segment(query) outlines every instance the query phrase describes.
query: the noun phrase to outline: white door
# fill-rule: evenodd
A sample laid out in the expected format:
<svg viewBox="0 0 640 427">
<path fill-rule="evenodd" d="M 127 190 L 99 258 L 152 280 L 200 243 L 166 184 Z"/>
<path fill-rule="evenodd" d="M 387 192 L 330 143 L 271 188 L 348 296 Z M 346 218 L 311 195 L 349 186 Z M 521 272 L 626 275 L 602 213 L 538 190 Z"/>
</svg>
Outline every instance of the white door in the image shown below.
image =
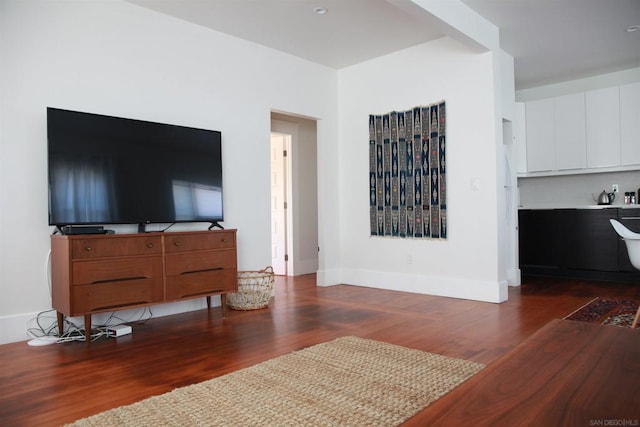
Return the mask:
<svg viewBox="0 0 640 427">
<path fill-rule="evenodd" d="M 286 185 L 287 181 L 286 170 L 286 159 L 284 154 L 287 147 L 287 136 L 281 134 L 271 133 L 271 204 L 272 248 L 272 259 L 271 264 L 276 275 L 287 275 L 287 216 L 286 212 L 287 198 L 287 194 Z"/>
</svg>

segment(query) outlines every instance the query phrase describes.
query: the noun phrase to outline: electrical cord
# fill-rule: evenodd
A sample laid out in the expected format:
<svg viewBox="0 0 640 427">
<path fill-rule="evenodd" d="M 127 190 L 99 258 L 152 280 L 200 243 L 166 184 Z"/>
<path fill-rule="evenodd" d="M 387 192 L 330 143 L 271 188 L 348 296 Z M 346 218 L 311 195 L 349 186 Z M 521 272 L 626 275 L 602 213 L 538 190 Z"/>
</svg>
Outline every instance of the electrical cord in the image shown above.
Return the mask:
<svg viewBox="0 0 640 427">
<path fill-rule="evenodd" d="M 86 335 L 84 328 L 77 325 L 66 317 L 63 322 L 63 332 L 60 336 L 55 310 L 51 309 L 37 313 L 35 318 L 29 320 L 26 325 L 26 333 L 30 338 L 54 337 L 58 338 L 57 343 L 62 343 L 76 341 L 85 341 Z M 115 315 L 115 313 L 111 313 L 107 319 L 100 325 L 92 326 L 92 331 L 89 336 L 90 341 L 94 341 L 104 336 L 107 336 L 107 329 L 111 327 L 127 324 L 132 325 L 140 325 L 145 323 L 153 317 L 150 307 L 145 307 L 136 318 L 129 320 L 124 319 Z"/>
<path fill-rule="evenodd" d="M 50 337 L 54 337 L 58 338 L 56 342 L 59 343 L 75 341 L 85 341 L 85 334 L 84 329 L 67 319 L 64 320 L 63 327 L 63 335 L 58 334 L 57 316 L 46 316 L 50 313 L 54 313 L 54 310 L 47 310 L 37 314 L 36 318 L 32 319 L 28 322 L 26 331 L 28 336 L 32 338 Z M 104 334 L 100 332 L 95 334 L 91 335 L 91 340 L 95 340 Z M 36 326 L 30 326 L 30 322 L 35 322 Z M 49 317 L 48 326 L 44 323 Z"/>
<path fill-rule="evenodd" d="M 161 230 L 160 231 L 160 232 L 164 232 L 170 228 L 177 223 L 174 222 L 172 223 L 165 228 Z"/>
<path fill-rule="evenodd" d="M 50 249 L 47 254 L 47 257 L 45 265 L 45 276 L 46 278 L 49 291 L 49 295 L 52 296 L 52 288 L 51 271 L 52 265 L 51 267 L 52 254 Z"/>
</svg>

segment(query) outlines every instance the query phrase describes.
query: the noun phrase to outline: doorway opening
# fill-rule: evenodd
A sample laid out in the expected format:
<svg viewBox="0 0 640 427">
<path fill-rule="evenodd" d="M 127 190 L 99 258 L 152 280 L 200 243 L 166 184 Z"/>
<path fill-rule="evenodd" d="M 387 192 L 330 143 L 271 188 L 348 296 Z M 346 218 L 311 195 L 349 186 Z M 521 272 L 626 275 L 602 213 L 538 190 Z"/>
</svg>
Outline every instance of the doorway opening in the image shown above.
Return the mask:
<svg viewBox="0 0 640 427">
<path fill-rule="evenodd" d="M 288 248 L 292 246 L 289 240 L 291 233 L 288 226 L 292 223 L 288 206 L 291 196 L 290 191 L 292 186 L 290 182 L 291 172 L 290 156 L 292 135 L 272 132 L 271 137 L 271 229 L 272 243 L 271 247 L 272 257 L 271 264 L 276 275 L 289 275 L 289 261 Z"/>
<path fill-rule="evenodd" d="M 280 275 L 294 276 L 316 272 L 318 268 L 318 216 L 317 193 L 317 120 L 275 112 L 271 112 L 270 154 L 271 170 L 270 179 L 272 264 L 275 274 Z"/>
</svg>

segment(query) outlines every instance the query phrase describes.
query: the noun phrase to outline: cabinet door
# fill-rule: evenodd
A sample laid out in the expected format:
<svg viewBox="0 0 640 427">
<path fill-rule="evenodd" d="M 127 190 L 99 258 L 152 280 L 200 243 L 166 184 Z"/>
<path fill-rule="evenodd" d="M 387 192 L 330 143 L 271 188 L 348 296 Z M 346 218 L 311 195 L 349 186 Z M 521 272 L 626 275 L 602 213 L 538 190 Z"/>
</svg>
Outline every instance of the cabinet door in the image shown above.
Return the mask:
<svg viewBox="0 0 640 427">
<path fill-rule="evenodd" d="M 555 114 L 555 137 L 556 159 L 556 166 L 558 170 L 579 169 L 587 167 L 586 151 L 585 97 L 583 93 L 579 93 L 560 97 L 554 98 Z"/>
<path fill-rule="evenodd" d="M 619 166 L 621 162 L 620 135 L 620 118 L 619 87 L 615 87 L 586 92 L 587 168 L 608 167 Z"/>
<path fill-rule="evenodd" d="M 625 226 L 632 231 L 640 234 L 640 208 L 623 208 L 617 209 L 618 213 L 618 220 Z M 624 241 L 616 235 L 618 242 L 618 264 L 619 270 L 629 272 L 638 272 L 638 270 L 634 268 L 630 261 L 626 245 Z"/>
<path fill-rule="evenodd" d="M 617 217 L 617 209 L 596 209 L 594 210 L 579 210 L 567 211 L 565 225 L 565 237 L 566 251 L 565 255 L 566 267 L 570 269 L 605 271 L 618 271 L 618 258 L 617 237 L 608 219 Z"/>
<path fill-rule="evenodd" d="M 640 82 L 620 87 L 620 113 L 621 135 L 621 165 L 636 165 L 640 164 Z"/>
<path fill-rule="evenodd" d="M 517 173 L 527 173 L 526 140 L 526 104 L 521 102 L 517 102 L 515 109 L 514 134 L 516 151 L 515 149 L 515 167 Z"/>
<path fill-rule="evenodd" d="M 526 103 L 526 138 L 527 168 L 528 172 L 550 171 L 555 169 L 555 142 L 554 119 L 554 103 L 553 99 L 544 99 Z"/>
<path fill-rule="evenodd" d="M 560 233 L 562 228 L 561 219 L 561 215 L 555 210 L 519 210 L 519 225 L 518 223 L 519 235 L 519 259 L 521 267 L 531 267 L 558 268 L 561 264 L 560 258 L 563 251 L 562 248 L 563 240 Z"/>
</svg>

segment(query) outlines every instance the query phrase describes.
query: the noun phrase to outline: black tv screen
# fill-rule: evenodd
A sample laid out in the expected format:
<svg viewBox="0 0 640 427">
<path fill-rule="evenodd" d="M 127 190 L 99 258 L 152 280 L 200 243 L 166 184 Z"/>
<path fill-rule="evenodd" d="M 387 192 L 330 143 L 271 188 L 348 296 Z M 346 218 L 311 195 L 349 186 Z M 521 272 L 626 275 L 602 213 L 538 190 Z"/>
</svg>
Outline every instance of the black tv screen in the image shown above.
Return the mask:
<svg viewBox="0 0 640 427">
<path fill-rule="evenodd" d="M 48 107 L 47 112 L 49 208 L 49 225 L 146 224 L 150 223 L 205 222 L 216 223 L 223 220 L 222 166 L 221 157 L 221 132 L 66 110 Z"/>
</svg>

